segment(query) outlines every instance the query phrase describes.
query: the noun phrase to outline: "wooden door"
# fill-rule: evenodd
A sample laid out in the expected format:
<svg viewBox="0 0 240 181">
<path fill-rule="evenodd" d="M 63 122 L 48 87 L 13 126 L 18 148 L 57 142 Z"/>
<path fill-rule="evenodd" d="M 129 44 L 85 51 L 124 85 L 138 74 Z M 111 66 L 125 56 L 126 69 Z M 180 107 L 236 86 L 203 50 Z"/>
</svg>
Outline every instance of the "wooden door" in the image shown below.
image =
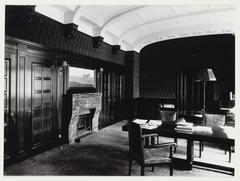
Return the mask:
<svg viewBox="0 0 240 181">
<path fill-rule="evenodd" d="M 110 86 L 109 84 L 110 88 L 109 103 L 109 109 L 110 107 L 109 111 L 110 109 L 109 116 L 110 122 L 113 123 L 116 121 L 115 119 L 116 103 L 117 99 L 116 94 L 117 96 L 116 91 L 116 87 L 117 87 L 116 83 L 117 85 L 116 78 L 116 73 L 114 72 L 110 72 Z"/>
<path fill-rule="evenodd" d="M 103 72 L 102 73 L 102 87 L 102 107 L 100 123 L 100 127 L 104 127 L 108 125 L 112 124 L 116 122 L 120 119 L 122 113 L 121 110 L 121 102 L 124 97 L 124 85 L 123 87 L 124 78 L 123 74 L 116 73 L 116 72 L 105 71 Z"/>
<path fill-rule="evenodd" d="M 31 68 L 32 80 L 32 88 L 31 92 L 32 98 L 31 102 L 32 130 L 32 147 L 33 149 L 51 144 L 53 140 L 53 100 L 53 71 L 50 64 L 44 64 L 41 62 L 32 62 Z"/>
<path fill-rule="evenodd" d="M 16 78 L 17 56 L 17 46 L 15 45 L 6 44 L 5 46 L 5 50 L 4 71 L 4 165 L 9 163 L 13 158 L 16 154 L 17 147 L 16 146 Z"/>
<path fill-rule="evenodd" d="M 123 74 L 121 74 L 117 72 L 118 73 L 113 73 L 111 85 L 112 94 L 111 95 L 111 106 L 112 110 L 111 114 L 113 123 L 116 122 L 118 122 L 122 117 L 120 116 L 123 116 L 122 107 L 122 100 L 124 95 L 123 94 L 123 76 L 124 78 Z"/>
<path fill-rule="evenodd" d="M 181 72 L 177 74 L 177 90 L 176 88 L 177 94 L 176 93 L 177 97 L 177 107 L 179 112 L 178 113 L 178 114 L 183 115 L 184 115 L 186 111 L 187 95 L 187 75 L 182 72 Z"/>
<path fill-rule="evenodd" d="M 102 103 L 101 120 L 101 127 L 103 127 L 109 123 L 110 123 L 110 72 L 108 72 L 104 71 L 103 73 L 102 71 Z"/>
<path fill-rule="evenodd" d="M 10 159 L 11 156 L 10 151 L 10 144 L 9 146 L 10 141 L 10 139 L 9 141 L 11 135 L 10 134 L 10 113 L 11 115 L 10 106 L 10 98 L 9 100 L 10 94 L 10 87 L 9 89 L 10 81 L 10 61 L 9 59 L 5 59 L 4 66 L 4 159 L 6 160 Z"/>
<path fill-rule="evenodd" d="M 52 143 L 56 140 L 58 125 L 56 117 L 57 103 L 56 104 L 57 88 L 57 70 L 56 66 L 53 66 L 54 55 L 38 49 L 31 49 L 26 45 L 10 41 L 6 41 L 5 48 L 4 71 L 4 165 L 21 158 L 25 158 L 33 153 L 32 150 Z"/>
</svg>

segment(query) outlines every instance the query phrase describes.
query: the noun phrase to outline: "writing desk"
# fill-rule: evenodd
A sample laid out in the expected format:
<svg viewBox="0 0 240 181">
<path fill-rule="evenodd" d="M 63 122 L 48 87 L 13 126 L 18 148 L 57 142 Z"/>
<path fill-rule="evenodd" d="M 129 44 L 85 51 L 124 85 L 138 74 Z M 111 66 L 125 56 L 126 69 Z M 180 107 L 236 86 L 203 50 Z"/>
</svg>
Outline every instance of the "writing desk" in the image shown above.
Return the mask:
<svg viewBox="0 0 240 181">
<path fill-rule="evenodd" d="M 154 129 L 149 130 L 147 129 L 143 129 L 143 133 L 145 134 L 149 134 L 156 133 L 160 136 L 168 137 L 173 138 L 179 138 L 186 139 L 187 141 L 187 151 L 186 160 L 184 160 L 185 169 L 191 170 L 193 164 L 204 166 L 214 167 L 214 165 L 206 164 L 204 165 L 199 162 L 195 162 L 193 161 L 194 155 L 194 141 L 202 141 L 206 142 L 219 144 L 229 146 L 234 146 L 235 139 L 234 138 L 234 134 L 232 130 L 227 126 L 213 126 L 211 127 L 212 131 L 212 134 L 204 134 L 195 132 L 191 133 L 186 133 L 178 132 L 174 129 L 176 126 L 175 122 L 163 121 L 162 120 L 162 125 Z M 234 172 L 234 168 L 221 167 L 223 166 L 216 165 L 215 168 L 217 168 L 228 171 Z M 128 126 L 124 125 L 122 128 L 123 131 L 127 131 Z M 133 120 L 128 120 L 131 121 Z"/>
</svg>

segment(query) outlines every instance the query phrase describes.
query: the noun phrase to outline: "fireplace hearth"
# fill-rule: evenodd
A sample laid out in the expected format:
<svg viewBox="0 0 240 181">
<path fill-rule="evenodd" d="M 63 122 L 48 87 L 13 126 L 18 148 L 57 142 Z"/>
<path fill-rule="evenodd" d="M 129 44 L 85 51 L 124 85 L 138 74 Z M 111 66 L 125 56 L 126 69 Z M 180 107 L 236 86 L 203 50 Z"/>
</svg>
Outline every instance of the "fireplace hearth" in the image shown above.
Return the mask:
<svg viewBox="0 0 240 181">
<path fill-rule="evenodd" d="M 100 93 L 81 93 L 77 94 L 72 94 L 72 110 L 71 119 L 68 128 L 68 140 L 69 144 L 76 142 L 79 142 L 79 139 L 88 135 L 92 133 L 93 132 L 97 132 L 98 130 L 99 118 L 101 110 L 102 98 L 102 94 Z"/>
</svg>

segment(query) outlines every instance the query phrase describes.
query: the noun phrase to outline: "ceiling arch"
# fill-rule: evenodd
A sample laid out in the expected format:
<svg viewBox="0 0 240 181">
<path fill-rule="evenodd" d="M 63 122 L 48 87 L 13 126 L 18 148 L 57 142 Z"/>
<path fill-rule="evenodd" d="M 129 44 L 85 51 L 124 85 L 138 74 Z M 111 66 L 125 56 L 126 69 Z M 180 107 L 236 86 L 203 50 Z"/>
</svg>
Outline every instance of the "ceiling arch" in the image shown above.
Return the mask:
<svg viewBox="0 0 240 181">
<path fill-rule="evenodd" d="M 135 7 L 131 7 L 127 9 L 126 9 L 123 11 L 111 17 L 105 22 L 104 23 L 101 29 L 100 35 L 103 35 L 104 31 L 107 31 L 108 30 L 108 26 L 109 27 L 112 25 L 118 20 L 122 18 L 127 16 L 128 14 L 133 13 L 137 10 L 141 9 L 147 6 L 135 6 L 137 7 L 133 6 Z"/>
<path fill-rule="evenodd" d="M 120 35 L 120 39 L 124 39 L 124 36 L 132 31 L 133 31 L 139 28 L 140 27 L 146 26 L 154 24 L 158 22 L 163 22 L 170 21 L 174 22 L 172 24 L 180 25 L 181 19 L 190 17 L 194 17 L 193 18 L 200 15 L 201 16 L 204 18 L 203 14 L 204 16 L 205 14 L 205 20 L 208 21 L 209 21 L 209 14 L 212 13 L 218 13 L 219 11 L 216 11 L 212 12 L 200 12 L 188 14 L 177 15 L 169 16 L 164 18 L 160 17 L 156 17 L 155 19 L 149 19 L 149 20 L 132 27 L 128 29 Z M 221 12 L 227 13 L 225 12 L 229 10 L 228 9 L 226 10 L 222 10 L 219 12 Z M 223 15 L 225 16 L 227 14 Z M 194 23 L 196 23 L 195 21 Z"/>
<path fill-rule="evenodd" d="M 122 50 L 128 51 L 131 50 L 138 52 L 145 46 L 155 42 L 170 39 L 192 36 L 207 35 L 214 34 L 235 33 L 235 22 L 236 5 L 215 5 L 207 4 L 205 5 L 146 5 L 142 6 L 136 5 L 126 5 L 122 6 L 118 5 L 73 5 L 69 6 L 63 5 L 53 5 L 47 6 L 37 5 L 36 11 L 43 14 L 64 24 L 73 23 L 78 25 L 78 30 L 91 36 L 102 36 L 106 42 L 112 45 L 120 45 Z"/>
</svg>

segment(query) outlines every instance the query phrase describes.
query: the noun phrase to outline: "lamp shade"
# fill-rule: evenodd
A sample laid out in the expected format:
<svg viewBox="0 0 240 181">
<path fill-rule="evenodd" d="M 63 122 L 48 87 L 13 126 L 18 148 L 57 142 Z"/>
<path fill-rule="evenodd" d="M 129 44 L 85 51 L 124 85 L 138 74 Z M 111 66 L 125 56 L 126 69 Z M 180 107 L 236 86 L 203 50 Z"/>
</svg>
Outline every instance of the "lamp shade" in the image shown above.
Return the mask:
<svg viewBox="0 0 240 181">
<path fill-rule="evenodd" d="M 212 70 L 213 69 L 201 69 L 199 73 L 196 81 L 216 81 L 216 78 Z"/>
</svg>

